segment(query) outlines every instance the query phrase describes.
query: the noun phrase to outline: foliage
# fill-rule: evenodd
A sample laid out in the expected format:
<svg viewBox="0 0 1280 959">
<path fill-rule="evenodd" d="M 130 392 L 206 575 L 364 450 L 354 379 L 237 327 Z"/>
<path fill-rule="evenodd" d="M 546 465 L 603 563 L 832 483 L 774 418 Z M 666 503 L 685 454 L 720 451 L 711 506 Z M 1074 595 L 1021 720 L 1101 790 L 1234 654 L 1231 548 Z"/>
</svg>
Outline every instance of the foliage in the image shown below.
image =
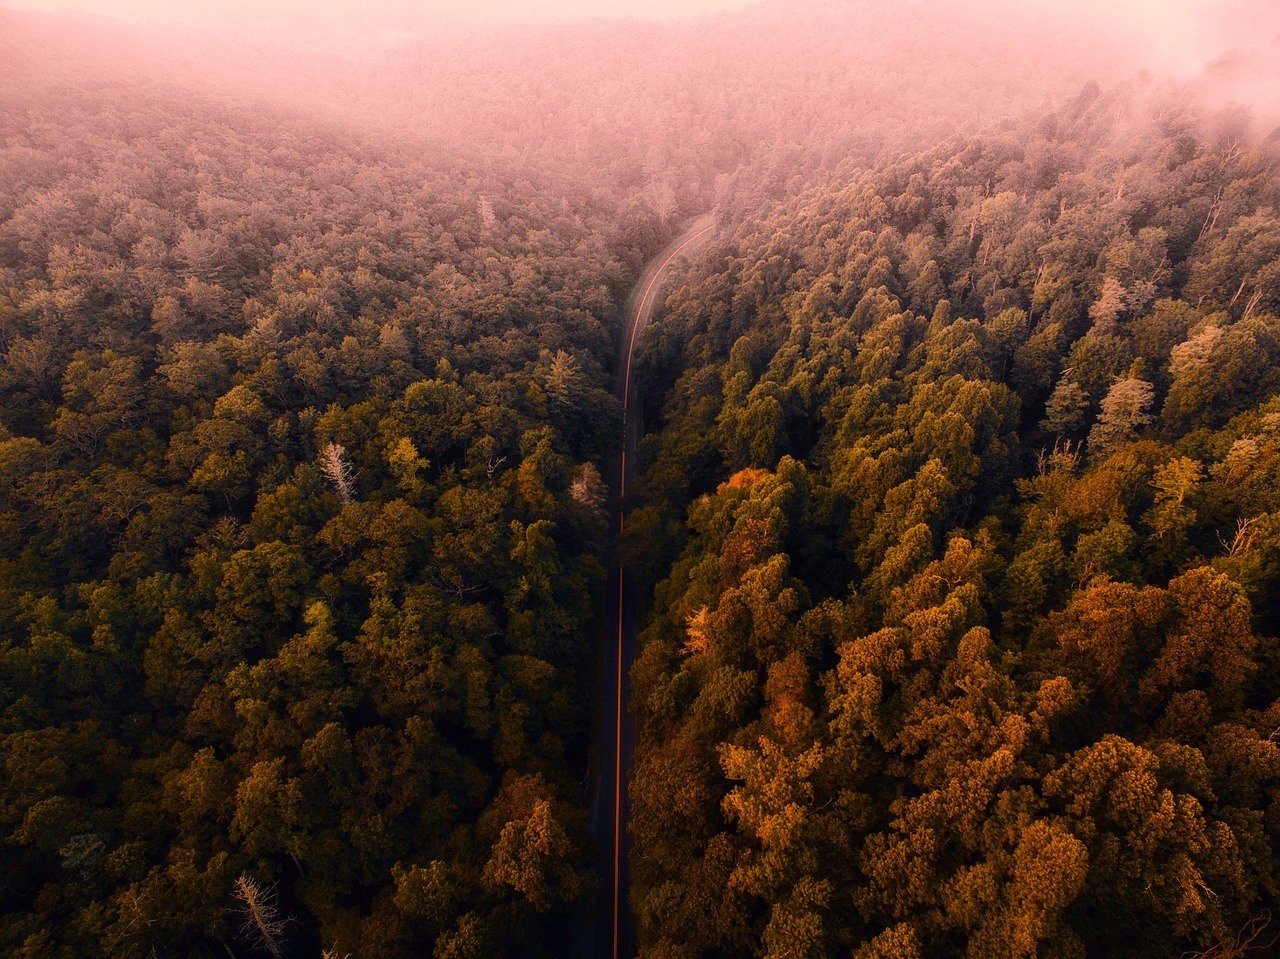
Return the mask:
<svg viewBox="0 0 1280 959">
<path fill-rule="evenodd" d="M 635 773 L 635 903 L 643 956 L 1035 957 L 1237 955 L 1240 942 L 1257 943 L 1277 905 L 1280 686 L 1275 681 L 1280 603 L 1279 328 L 1263 273 L 1280 194 L 1272 149 L 1201 134 L 1210 124 L 1139 87 L 1097 91 L 1010 130 L 958 138 L 839 177 L 758 211 L 685 275 L 643 348 L 645 394 L 661 425 L 649 438 L 635 553 L 666 551 L 634 676 L 641 735 Z"/>
<path fill-rule="evenodd" d="M 220 939 L 240 955 L 451 955 L 483 942 L 486 956 L 552 954 L 590 891 L 581 782 L 587 766 L 592 683 L 578 666 L 591 657 L 603 582 L 600 470 L 618 419 L 605 368 L 627 274 L 609 250 L 610 206 L 561 182 L 186 99 L 164 86 L 82 92 L 30 79 L 5 93 L 0 291 L 0 606 L 0 751 L 6 765 L 0 790 L 0 952 L 14 956 L 210 955 Z"/>
</svg>

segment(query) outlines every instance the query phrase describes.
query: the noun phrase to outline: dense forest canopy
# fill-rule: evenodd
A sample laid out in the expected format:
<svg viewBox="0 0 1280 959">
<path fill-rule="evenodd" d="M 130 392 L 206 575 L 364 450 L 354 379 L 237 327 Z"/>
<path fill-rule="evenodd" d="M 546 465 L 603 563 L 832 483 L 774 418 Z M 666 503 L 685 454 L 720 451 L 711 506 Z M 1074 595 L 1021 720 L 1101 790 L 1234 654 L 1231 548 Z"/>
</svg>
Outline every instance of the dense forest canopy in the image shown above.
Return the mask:
<svg viewBox="0 0 1280 959">
<path fill-rule="evenodd" d="M 643 955 L 921 957 L 1262 955 L 1274 940 L 1280 768 L 1280 311 L 1280 154 L 1249 138 L 1238 114 L 1204 119 L 1141 83 L 1103 93 L 1095 88 L 1025 124 L 951 140 L 824 184 L 744 221 L 669 294 L 666 314 L 645 342 L 646 392 L 661 428 L 650 438 L 646 482 L 629 547 L 660 584 L 635 674 L 642 743 L 634 774 L 637 903 Z"/>
<path fill-rule="evenodd" d="M 1266 955 L 1280 933 L 1280 743 L 1280 144 L 1274 132 L 1280 35 L 1202 57 L 1195 76 L 1165 77 L 1134 29 L 1083 17 L 1079 6 L 853 1 L 760 6 L 681 22 L 610 21 L 382 35 L 266 38 L 0 10 L 0 875 L 0 953 L 26 958 L 577 956 L 590 903 L 609 879 L 592 868 L 596 684 L 611 556 L 619 553 L 645 600 L 635 688 L 631 899 L 642 957 L 1050 958 Z M 614 543 L 609 485 L 622 419 L 613 380 L 627 297 L 647 261 L 707 210 L 719 224 L 707 250 L 683 265 L 637 349 L 642 474 Z"/>
<path fill-rule="evenodd" d="M 590 725 L 592 640 L 602 576 L 602 462 L 617 414 L 604 369 L 630 262 L 645 258 L 645 238 L 618 235 L 616 210 L 566 182 L 468 157 L 452 157 L 178 98 L 172 91 L 105 84 L 91 94 L 53 84 L 6 91 L 0 234 L 0 392 L 3 692 L 4 953 L 25 956 L 184 955 L 238 939 L 250 881 L 276 896 L 278 914 L 314 917 L 288 937 L 299 950 L 313 937 L 365 956 L 419 954 L 423 948 L 531 953 L 555 938 L 593 881 L 583 868 L 582 785 Z"/>
</svg>

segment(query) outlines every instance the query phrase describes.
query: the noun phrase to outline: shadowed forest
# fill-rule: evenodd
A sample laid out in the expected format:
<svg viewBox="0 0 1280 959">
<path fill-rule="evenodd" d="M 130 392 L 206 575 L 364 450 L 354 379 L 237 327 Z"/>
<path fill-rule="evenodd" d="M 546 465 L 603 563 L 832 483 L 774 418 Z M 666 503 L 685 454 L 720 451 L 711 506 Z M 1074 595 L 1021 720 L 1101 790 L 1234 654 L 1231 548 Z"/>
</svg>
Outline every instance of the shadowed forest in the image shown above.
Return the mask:
<svg viewBox="0 0 1280 959">
<path fill-rule="evenodd" d="M 576 956 L 586 915 L 610 878 L 593 867 L 597 683 L 611 556 L 620 555 L 641 596 L 629 830 L 636 953 L 645 959 L 1246 959 L 1280 950 L 1280 18 L 1224 5 L 1221 21 L 1251 25 L 1179 59 L 1133 21 L 1072 4 L 842 0 L 757 6 L 685 19 L 546 22 L 269 39 L 202 27 L 0 8 L 0 953 L 22 959 L 402 959 Z M 715 238 L 680 266 L 635 354 L 644 430 L 622 543 L 613 542 L 609 479 L 623 423 L 614 387 L 626 300 L 646 264 L 696 217 L 713 214 Z"/>
</svg>

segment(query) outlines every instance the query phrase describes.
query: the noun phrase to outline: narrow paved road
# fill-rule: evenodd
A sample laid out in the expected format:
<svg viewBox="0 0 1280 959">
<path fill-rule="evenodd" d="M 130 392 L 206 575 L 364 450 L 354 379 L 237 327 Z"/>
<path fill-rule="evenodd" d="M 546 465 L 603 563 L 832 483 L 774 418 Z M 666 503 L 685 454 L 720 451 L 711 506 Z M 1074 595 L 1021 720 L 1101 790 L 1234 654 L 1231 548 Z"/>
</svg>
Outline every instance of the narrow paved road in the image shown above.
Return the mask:
<svg viewBox="0 0 1280 959">
<path fill-rule="evenodd" d="M 600 708 L 599 776 L 592 816 L 599 852 L 598 866 L 603 881 L 594 916 L 594 955 L 599 959 L 631 959 L 634 953 L 634 933 L 628 899 L 627 850 L 627 776 L 631 763 L 634 741 L 630 708 L 629 669 L 634 657 L 635 632 L 635 601 L 619 551 L 624 531 L 624 506 L 628 486 L 633 479 L 635 445 L 640 432 L 640 405 L 635 401 L 632 362 L 639 336 L 652 317 L 658 302 L 658 295 L 671 267 L 684 255 L 692 252 L 711 237 L 715 224 L 710 215 L 697 221 L 652 261 L 639 280 L 628 305 L 619 356 L 617 394 L 623 406 L 623 434 L 619 461 L 615 466 L 612 504 L 615 535 L 609 572 L 611 587 L 601 675 Z"/>
</svg>

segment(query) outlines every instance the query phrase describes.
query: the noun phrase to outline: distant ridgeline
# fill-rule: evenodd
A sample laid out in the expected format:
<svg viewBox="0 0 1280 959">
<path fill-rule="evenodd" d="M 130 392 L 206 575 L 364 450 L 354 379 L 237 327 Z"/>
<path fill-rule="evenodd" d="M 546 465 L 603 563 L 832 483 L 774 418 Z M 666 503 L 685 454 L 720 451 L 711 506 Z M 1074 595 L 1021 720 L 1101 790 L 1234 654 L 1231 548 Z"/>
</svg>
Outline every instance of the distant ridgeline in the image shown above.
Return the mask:
<svg viewBox="0 0 1280 959">
<path fill-rule="evenodd" d="M 629 520 L 630 553 L 658 585 L 634 680 L 642 733 L 635 777 L 635 895 L 643 956 L 930 958 L 1236 957 L 1274 954 L 1280 832 L 1280 186 L 1275 149 L 1249 141 L 1239 115 L 1198 116 L 1141 87 L 1104 94 L 1095 89 L 1032 123 L 946 142 L 833 180 L 751 218 L 675 285 L 643 348 L 644 389 L 652 416 L 642 503 Z"/>
</svg>

